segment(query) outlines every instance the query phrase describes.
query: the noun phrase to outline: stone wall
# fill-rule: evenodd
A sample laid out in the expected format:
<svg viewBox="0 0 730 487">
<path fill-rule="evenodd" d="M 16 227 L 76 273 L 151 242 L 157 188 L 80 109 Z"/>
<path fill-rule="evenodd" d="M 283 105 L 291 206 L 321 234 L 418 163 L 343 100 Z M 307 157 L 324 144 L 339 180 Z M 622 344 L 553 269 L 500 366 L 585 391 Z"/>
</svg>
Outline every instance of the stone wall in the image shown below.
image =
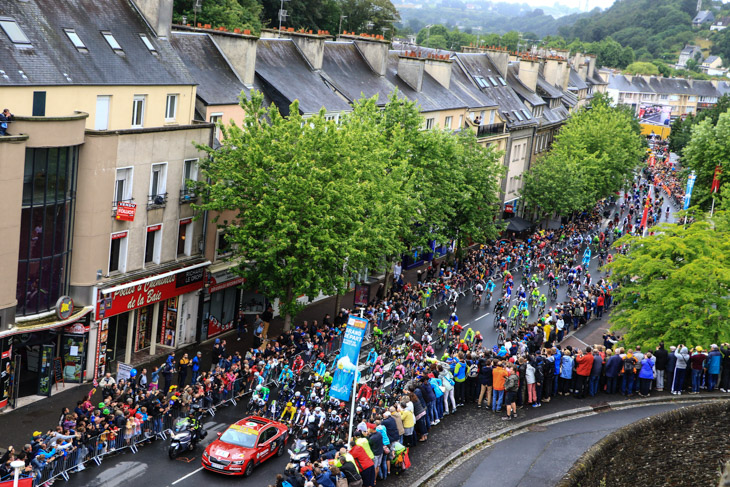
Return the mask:
<svg viewBox="0 0 730 487">
<path fill-rule="evenodd" d="M 557 487 L 587 487 L 631 485 L 697 485 L 710 486 L 717 485 L 720 478 L 720 466 L 730 458 L 730 401 L 725 400 L 682 408 L 644 419 L 615 431 L 596 444 L 583 455 L 560 482 Z"/>
</svg>

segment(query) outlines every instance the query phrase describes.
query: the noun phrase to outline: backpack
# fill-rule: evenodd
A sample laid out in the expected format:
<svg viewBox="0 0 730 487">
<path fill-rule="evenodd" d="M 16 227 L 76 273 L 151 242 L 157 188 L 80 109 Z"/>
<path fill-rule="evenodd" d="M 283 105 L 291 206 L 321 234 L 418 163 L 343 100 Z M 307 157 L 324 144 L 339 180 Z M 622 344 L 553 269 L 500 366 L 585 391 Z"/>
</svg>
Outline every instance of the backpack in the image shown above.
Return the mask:
<svg viewBox="0 0 730 487">
<path fill-rule="evenodd" d="M 624 366 L 623 364 L 624 372 L 625 373 L 634 373 L 635 371 L 635 367 L 636 363 L 634 359 L 628 359 L 628 358 L 624 360 Z"/>
<path fill-rule="evenodd" d="M 291 483 L 287 481 L 283 481 L 281 485 L 283 486 L 281 487 L 293 487 Z"/>
<path fill-rule="evenodd" d="M 468 377 L 472 378 L 476 378 L 478 375 L 479 369 L 477 364 L 475 363 L 474 363 L 469 366 L 468 371 Z"/>
</svg>

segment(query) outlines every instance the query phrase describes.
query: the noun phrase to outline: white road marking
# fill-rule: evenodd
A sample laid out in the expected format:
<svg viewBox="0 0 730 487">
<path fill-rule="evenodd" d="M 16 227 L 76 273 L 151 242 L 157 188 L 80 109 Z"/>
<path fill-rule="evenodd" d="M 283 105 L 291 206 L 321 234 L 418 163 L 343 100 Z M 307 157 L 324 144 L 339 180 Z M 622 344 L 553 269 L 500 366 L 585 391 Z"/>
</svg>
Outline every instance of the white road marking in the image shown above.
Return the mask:
<svg viewBox="0 0 730 487">
<path fill-rule="evenodd" d="M 477 318 L 476 317 L 476 321 L 478 321 L 487 316 L 491 313 L 489 312 L 487 312 L 487 313 Z"/>
<path fill-rule="evenodd" d="M 173 482 L 172 481 L 172 485 L 174 485 L 182 481 L 203 470 L 203 467 L 200 467 L 194 471 L 184 476 Z"/>
</svg>

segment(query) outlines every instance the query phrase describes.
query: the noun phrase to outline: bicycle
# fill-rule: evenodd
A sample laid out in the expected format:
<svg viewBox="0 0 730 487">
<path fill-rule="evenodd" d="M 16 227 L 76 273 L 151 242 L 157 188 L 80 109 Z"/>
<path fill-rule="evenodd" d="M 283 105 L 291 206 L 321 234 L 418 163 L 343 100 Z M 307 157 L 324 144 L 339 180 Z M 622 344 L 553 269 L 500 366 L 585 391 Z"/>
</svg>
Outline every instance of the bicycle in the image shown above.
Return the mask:
<svg viewBox="0 0 730 487">
<path fill-rule="evenodd" d="M 480 308 L 481 304 L 481 295 L 479 294 L 474 294 L 472 304 L 474 310 L 476 310 Z"/>
</svg>

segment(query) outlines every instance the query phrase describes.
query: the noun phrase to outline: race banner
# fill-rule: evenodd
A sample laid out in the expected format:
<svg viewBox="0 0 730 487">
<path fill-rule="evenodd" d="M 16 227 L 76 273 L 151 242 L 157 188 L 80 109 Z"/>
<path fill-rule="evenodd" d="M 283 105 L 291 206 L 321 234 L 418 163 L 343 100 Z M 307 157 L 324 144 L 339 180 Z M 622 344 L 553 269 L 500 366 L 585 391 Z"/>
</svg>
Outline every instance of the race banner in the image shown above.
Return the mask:
<svg viewBox="0 0 730 487">
<path fill-rule="evenodd" d="M 719 165 L 717 165 L 714 172 L 713 177 L 711 189 L 711 193 L 715 193 L 719 192 L 720 186 L 720 178 L 722 171 L 722 167 Z"/>
<path fill-rule="evenodd" d="M 683 210 L 687 210 L 690 205 L 691 195 L 696 177 L 695 173 L 693 171 L 689 176 L 687 182 L 687 188 L 685 193 Z"/>
<path fill-rule="evenodd" d="M 344 333 L 342 346 L 336 362 L 337 365 L 329 395 L 343 401 L 349 401 L 356 373 L 358 375 L 357 364 L 361 346 L 368 324 L 366 319 L 354 316 L 350 316 Z"/>
</svg>

